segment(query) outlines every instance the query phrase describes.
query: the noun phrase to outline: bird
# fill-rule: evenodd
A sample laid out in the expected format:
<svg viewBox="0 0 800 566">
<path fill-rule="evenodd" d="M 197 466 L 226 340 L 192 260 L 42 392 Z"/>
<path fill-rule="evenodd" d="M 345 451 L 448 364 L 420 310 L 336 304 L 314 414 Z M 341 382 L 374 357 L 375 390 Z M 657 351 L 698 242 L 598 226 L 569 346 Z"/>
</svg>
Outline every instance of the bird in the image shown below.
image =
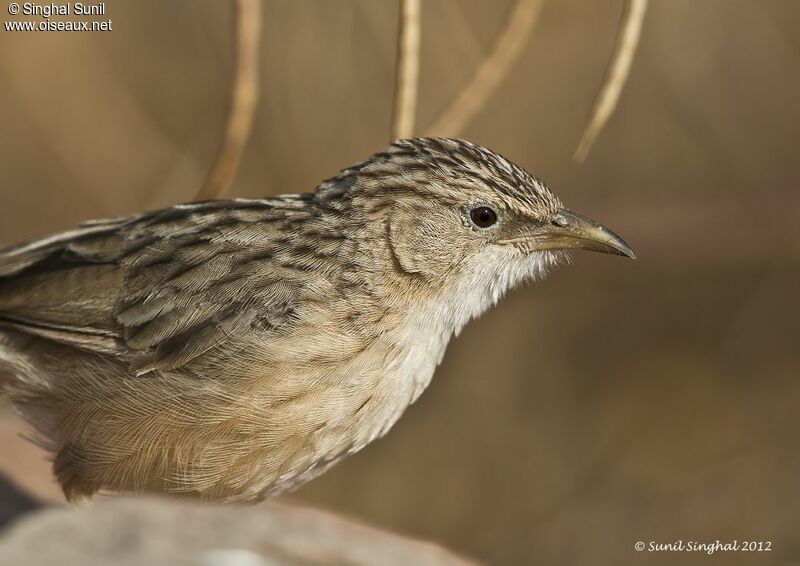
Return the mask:
<svg viewBox="0 0 800 566">
<path fill-rule="evenodd" d="M 613 231 L 565 207 L 545 183 L 496 152 L 462 139 L 414 138 L 394 141 L 388 148 L 322 182 L 313 192 L 261 198 L 194 202 L 120 218 L 86 221 L 76 228 L 0 250 L 0 390 L 30 427 L 32 439 L 52 454 L 53 472 L 69 502 L 87 501 L 97 493 L 150 492 L 187 495 L 218 502 L 255 502 L 300 486 L 385 434 L 428 386 L 451 338 L 518 284 L 539 279 L 567 260 L 569 250 L 582 249 L 636 258 L 632 248 Z"/>
</svg>

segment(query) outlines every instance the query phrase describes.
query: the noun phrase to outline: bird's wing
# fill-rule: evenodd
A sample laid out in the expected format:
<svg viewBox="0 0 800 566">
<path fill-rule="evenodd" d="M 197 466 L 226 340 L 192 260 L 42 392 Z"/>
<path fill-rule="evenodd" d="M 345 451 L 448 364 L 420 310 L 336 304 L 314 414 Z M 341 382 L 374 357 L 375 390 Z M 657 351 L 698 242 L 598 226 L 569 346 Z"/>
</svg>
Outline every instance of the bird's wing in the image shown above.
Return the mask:
<svg viewBox="0 0 800 566">
<path fill-rule="evenodd" d="M 120 219 L 93 221 L 70 231 L 0 250 L 0 323 L 30 334 L 91 351 L 127 359 L 138 373 L 179 367 L 224 341 L 242 325 L 272 328 L 290 313 L 298 290 L 297 274 L 290 263 L 275 260 L 289 244 L 294 226 L 309 217 L 308 195 L 255 200 L 243 199 L 189 204 Z"/>
</svg>

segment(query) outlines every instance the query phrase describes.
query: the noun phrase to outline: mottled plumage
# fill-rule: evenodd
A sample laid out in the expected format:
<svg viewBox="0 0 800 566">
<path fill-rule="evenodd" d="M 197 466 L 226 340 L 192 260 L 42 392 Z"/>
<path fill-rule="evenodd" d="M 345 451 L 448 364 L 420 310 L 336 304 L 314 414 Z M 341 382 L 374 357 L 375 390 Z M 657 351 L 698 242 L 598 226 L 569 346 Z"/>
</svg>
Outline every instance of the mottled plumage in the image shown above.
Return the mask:
<svg viewBox="0 0 800 566">
<path fill-rule="evenodd" d="M 615 235 L 566 210 L 542 183 L 497 154 L 464 141 L 436 139 L 399 140 L 388 149 L 322 183 L 314 194 L 195 203 L 113 220 L 91 221 L 74 230 L 0 250 L 0 386 L 35 430 L 39 441 L 55 453 L 54 470 L 69 500 L 99 491 L 168 491 L 230 501 L 255 500 L 291 488 L 321 473 L 336 461 L 385 433 L 429 382 L 451 336 L 522 280 L 541 275 L 561 257 L 560 248 L 581 247 L 632 255 Z M 481 227 L 472 220 L 479 206 L 497 215 L 491 226 Z"/>
</svg>

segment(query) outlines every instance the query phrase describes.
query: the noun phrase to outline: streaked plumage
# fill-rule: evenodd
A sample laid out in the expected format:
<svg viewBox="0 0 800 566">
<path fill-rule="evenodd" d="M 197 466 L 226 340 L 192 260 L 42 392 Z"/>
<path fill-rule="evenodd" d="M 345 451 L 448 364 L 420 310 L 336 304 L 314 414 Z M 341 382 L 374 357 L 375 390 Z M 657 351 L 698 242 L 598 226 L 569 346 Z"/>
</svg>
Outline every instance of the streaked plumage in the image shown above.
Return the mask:
<svg viewBox="0 0 800 566">
<path fill-rule="evenodd" d="M 552 246 L 539 249 L 531 230 L 547 227 L 562 210 L 559 200 L 540 182 L 495 153 L 461 140 L 420 139 L 398 141 L 388 149 L 322 183 L 314 194 L 188 204 L 114 220 L 90 221 L 73 230 L 0 251 L 0 385 L 37 432 L 37 439 L 55 453 L 54 470 L 70 500 L 99 491 L 170 491 L 229 501 L 255 500 L 301 484 L 386 432 L 428 384 L 451 336 L 522 280 L 541 275 L 562 256 Z M 478 204 L 494 207 L 503 220 L 488 231 L 470 224 L 469 210 Z"/>
</svg>

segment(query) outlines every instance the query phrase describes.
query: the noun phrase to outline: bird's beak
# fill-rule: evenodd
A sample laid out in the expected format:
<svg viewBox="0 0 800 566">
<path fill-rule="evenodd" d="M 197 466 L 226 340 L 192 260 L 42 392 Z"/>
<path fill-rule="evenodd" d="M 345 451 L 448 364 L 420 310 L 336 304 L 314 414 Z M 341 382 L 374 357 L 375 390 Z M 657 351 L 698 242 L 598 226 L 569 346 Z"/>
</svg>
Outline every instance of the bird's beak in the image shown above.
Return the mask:
<svg viewBox="0 0 800 566">
<path fill-rule="evenodd" d="M 533 234 L 526 238 L 538 250 L 556 250 L 579 249 L 636 258 L 635 252 L 622 238 L 609 229 L 591 219 L 566 209 L 560 209 L 553 218 L 550 224 L 540 228 Z"/>
</svg>

